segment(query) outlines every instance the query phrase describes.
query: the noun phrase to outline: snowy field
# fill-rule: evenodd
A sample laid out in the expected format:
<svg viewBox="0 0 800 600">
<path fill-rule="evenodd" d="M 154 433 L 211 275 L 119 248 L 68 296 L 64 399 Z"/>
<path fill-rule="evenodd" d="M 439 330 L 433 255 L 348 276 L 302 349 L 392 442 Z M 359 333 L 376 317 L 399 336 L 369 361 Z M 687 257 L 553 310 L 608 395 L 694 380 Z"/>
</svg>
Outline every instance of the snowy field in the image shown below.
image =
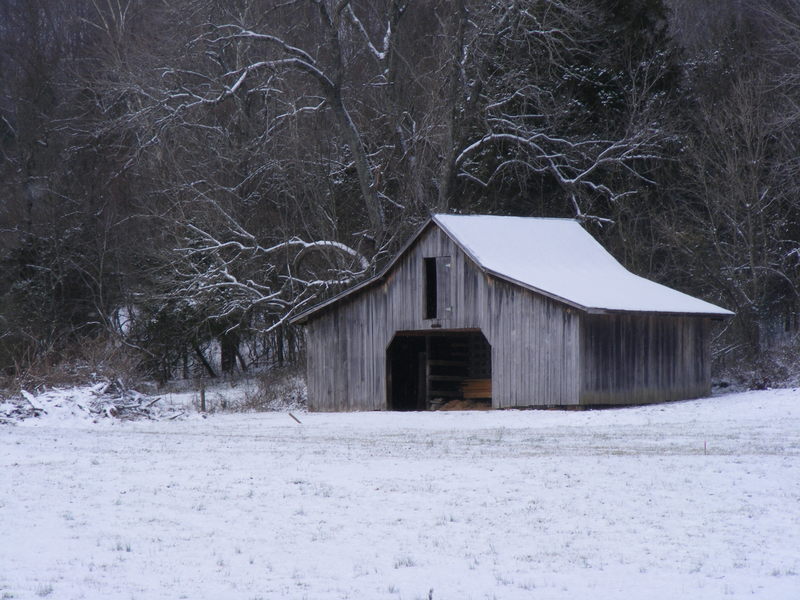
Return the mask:
<svg viewBox="0 0 800 600">
<path fill-rule="evenodd" d="M 591 412 L 528 411 L 441 413 L 298 414 L 300 425 L 284 413 L 241 414 L 142 422 L 43 418 L 0 427 L 0 599 L 408 599 L 645 599 L 800 598 L 800 391 L 780 390 L 731 395 L 661 406 Z"/>
</svg>

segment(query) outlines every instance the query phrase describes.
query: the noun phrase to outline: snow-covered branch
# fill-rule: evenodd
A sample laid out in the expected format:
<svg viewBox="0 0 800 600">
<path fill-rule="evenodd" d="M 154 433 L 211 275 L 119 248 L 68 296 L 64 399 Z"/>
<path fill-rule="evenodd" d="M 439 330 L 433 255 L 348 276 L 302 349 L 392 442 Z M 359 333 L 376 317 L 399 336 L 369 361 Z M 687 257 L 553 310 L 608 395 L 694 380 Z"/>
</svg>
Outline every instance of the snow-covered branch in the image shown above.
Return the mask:
<svg viewBox="0 0 800 600">
<path fill-rule="evenodd" d="M 336 240 L 326 239 L 308 239 L 295 235 L 268 243 L 262 242 L 234 219 L 232 215 L 206 195 L 198 194 L 199 206 L 211 211 L 206 217 L 210 225 L 201 225 L 197 222 L 185 222 L 178 224 L 183 233 L 183 244 L 172 249 L 180 259 L 173 265 L 170 297 L 204 306 L 210 320 L 220 322 L 235 322 L 255 313 L 260 314 L 258 330 L 269 331 L 278 323 L 283 323 L 288 315 L 332 288 L 339 289 L 360 279 L 373 267 L 372 262 L 354 247 Z M 215 214 L 218 218 L 216 231 L 211 226 Z"/>
</svg>

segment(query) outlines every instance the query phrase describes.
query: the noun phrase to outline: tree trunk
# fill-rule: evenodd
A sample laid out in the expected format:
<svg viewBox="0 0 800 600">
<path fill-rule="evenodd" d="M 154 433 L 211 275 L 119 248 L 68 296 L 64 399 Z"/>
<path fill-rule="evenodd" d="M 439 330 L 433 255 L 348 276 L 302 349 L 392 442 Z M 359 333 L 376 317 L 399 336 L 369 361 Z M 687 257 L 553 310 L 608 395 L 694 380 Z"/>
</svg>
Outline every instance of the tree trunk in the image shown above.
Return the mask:
<svg viewBox="0 0 800 600">
<path fill-rule="evenodd" d="M 198 358 L 203 366 L 210 377 L 215 378 L 217 377 L 217 375 L 203 354 L 199 346 L 194 345 L 194 350 Z"/>
<path fill-rule="evenodd" d="M 237 333 L 230 332 L 220 336 L 219 338 L 221 358 L 221 369 L 222 373 L 229 374 L 235 370 L 239 342 Z"/>
</svg>

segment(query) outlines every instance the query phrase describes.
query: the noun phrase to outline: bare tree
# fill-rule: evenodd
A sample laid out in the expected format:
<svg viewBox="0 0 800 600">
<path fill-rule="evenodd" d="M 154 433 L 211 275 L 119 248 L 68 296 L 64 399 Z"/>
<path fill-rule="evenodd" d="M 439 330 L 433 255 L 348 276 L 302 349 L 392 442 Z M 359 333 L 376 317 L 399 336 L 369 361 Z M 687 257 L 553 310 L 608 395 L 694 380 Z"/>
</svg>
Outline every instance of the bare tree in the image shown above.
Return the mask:
<svg viewBox="0 0 800 600">
<path fill-rule="evenodd" d="M 786 3 L 779 12 L 776 3 L 766 12 L 738 13 L 730 17 L 744 22 L 739 31 L 721 41 L 722 50 L 700 52 L 693 64 L 692 81 L 695 87 L 689 129 L 683 137 L 681 180 L 678 193 L 684 202 L 661 214 L 670 243 L 681 260 L 671 268 L 677 277 L 685 274 L 705 284 L 708 293 L 738 312 L 724 349 L 755 361 L 784 333 L 796 331 L 800 292 L 800 205 L 797 201 L 798 185 L 797 136 L 800 123 L 796 109 L 796 63 L 791 57 L 797 48 L 793 35 L 785 35 L 798 20 L 797 8 Z M 752 52 L 741 55 L 735 35 L 747 35 Z"/>
<path fill-rule="evenodd" d="M 573 108 L 578 102 L 566 81 L 587 78 L 578 72 L 579 59 L 584 60 L 594 40 L 595 12 L 587 3 L 565 0 L 550 2 L 523 0 L 509 3 L 458 3 L 451 28 L 452 51 L 447 78 L 447 113 L 443 119 L 443 147 L 438 206 L 444 210 L 453 204 L 455 180 L 461 179 L 460 190 L 472 188 L 479 194 L 510 186 L 524 190 L 526 180 L 537 179 L 557 188 L 564 208 L 582 219 L 598 219 L 590 213 L 593 202 L 598 196 L 613 201 L 635 191 L 629 188 L 612 189 L 607 173 L 622 170 L 639 177 L 635 164 L 655 157 L 656 135 L 643 121 L 632 124 L 621 136 L 609 130 L 580 131 L 576 124 L 581 118 Z"/>
<path fill-rule="evenodd" d="M 0 368 L 15 370 L 45 354 L 60 352 L 77 338 L 98 331 L 98 316 L 112 296 L 115 245 L 109 228 L 115 217 L 107 199 L 86 192 L 99 161 L 86 157 L 73 163 L 65 159 L 72 140 L 62 127 L 76 100 L 67 82 L 87 44 L 83 18 L 87 7 L 80 3 L 34 0 L 25 3 L 11 0 L 0 5 L 0 66 L 5 78 L 0 94 L 0 292 L 0 312 L 4 313 L 5 342 L 0 343 Z"/>
<path fill-rule="evenodd" d="M 575 98 L 567 81 L 577 59 L 585 60 L 595 40 L 591 10 L 579 0 L 494 2 L 448 2 L 292 0 L 288 2 L 185 0 L 153 8 L 99 3 L 93 22 L 105 48 L 88 81 L 96 124 L 83 119 L 75 132 L 91 144 L 99 139 L 119 153 L 120 170 L 114 177 L 131 179 L 141 204 L 165 232 L 148 261 L 157 266 L 159 298 L 184 299 L 183 308 L 203 306 L 202 317 L 224 333 L 244 327 L 267 332 L 280 330 L 287 318 L 314 301 L 372 272 L 432 210 L 474 210 L 484 198 L 499 197 L 516 188 L 517 196 L 502 209 L 530 214 L 536 210 L 526 197 L 529 181 L 549 188 L 559 213 L 600 220 L 607 217 L 592 210 L 598 197 L 613 201 L 634 191 L 611 183 L 619 169 L 638 177 L 637 162 L 653 155 L 649 129 L 583 131 L 573 123 Z"/>
</svg>

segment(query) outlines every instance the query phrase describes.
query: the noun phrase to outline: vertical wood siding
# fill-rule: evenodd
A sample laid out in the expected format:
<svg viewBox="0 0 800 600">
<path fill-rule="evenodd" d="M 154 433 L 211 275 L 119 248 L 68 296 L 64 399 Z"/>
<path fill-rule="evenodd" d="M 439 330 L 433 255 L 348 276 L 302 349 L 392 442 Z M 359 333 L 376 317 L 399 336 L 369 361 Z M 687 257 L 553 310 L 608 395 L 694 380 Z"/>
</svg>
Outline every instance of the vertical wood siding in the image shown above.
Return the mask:
<svg viewBox="0 0 800 600">
<path fill-rule="evenodd" d="M 306 325 L 308 368 L 309 409 L 320 411 L 386 410 L 386 351 L 396 332 L 433 330 L 432 325 L 439 325 L 438 330 L 480 329 L 492 345 L 493 406 L 498 407 L 564 405 L 578 404 L 580 392 L 579 363 L 579 315 L 571 308 L 514 285 L 486 275 L 437 227 L 431 226 L 394 267 L 384 282 L 343 299 L 310 318 Z M 424 320 L 424 258 L 450 256 L 450 268 L 437 270 L 440 306 L 448 303 L 452 310 L 440 310 L 436 320 Z"/>
<path fill-rule="evenodd" d="M 588 405 L 642 404 L 701 397 L 710 394 L 709 318 L 643 314 L 593 315 L 583 315 L 581 347 L 582 378 L 581 403 Z"/>
</svg>

